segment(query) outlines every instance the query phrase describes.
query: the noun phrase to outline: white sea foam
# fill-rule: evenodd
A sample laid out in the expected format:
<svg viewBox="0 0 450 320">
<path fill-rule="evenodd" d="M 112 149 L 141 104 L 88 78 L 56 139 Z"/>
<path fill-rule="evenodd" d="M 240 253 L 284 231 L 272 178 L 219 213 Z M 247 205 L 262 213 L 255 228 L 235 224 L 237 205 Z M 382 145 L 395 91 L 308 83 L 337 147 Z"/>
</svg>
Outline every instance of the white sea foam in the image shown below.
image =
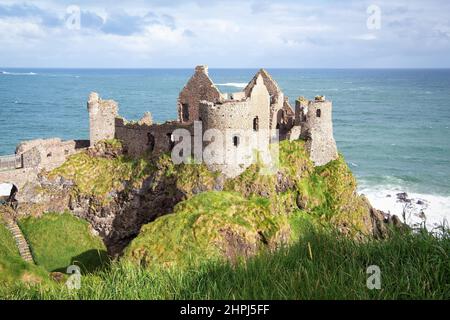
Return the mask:
<svg viewBox="0 0 450 320">
<path fill-rule="evenodd" d="M 366 196 L 374 207 L 387 213 L 394 214 L 398 216 L 402 219 L 405 203 L 398 201 L 397 193 L 407 192 L 408 196 L 414 208 L 407 211 L 406 222 L 412 226 L 416 226 L 425 223 L 428 229 L 431 230 L 445 223 L 446 225 L 450 219 L 450 196 L 446 196 L 438 195 L 409 192 L 402 187 L 392 186 L 362 187 L 358 192 Z M 421 214 L 423 211 L 424 217 Z"/>
<path fill-rule="evenodd" d="M 0 74 L 7 75 L 21 75 L 19 76 L 28 75 L 37 75 L 37 73 L 31 72 L 25 73 L 9 72 L 4 71 L 0 71 Z"/>
<path fill-rule="evenodd" d="M 225 86 L 230 87 L 245 88 L 247 85 L 247 83 L 241 83 L 229 82 L 231 83 L 227 83 L 215 84 L 218 86 Z"/>
</svg>

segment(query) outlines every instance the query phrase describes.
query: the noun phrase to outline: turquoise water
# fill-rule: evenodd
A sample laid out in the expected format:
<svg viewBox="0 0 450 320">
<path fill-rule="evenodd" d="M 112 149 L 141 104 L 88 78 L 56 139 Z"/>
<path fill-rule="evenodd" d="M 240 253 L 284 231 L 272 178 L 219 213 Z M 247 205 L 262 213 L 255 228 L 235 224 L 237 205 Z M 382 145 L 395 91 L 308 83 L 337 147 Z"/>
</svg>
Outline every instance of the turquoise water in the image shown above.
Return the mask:
<svg viewBox="0 0 450 320">
<path fill-rule="evenodd" d="M 360 189 L 368 193 L 383 190 L 402 190 L 426 196 L 438 196 L 446 205 L 438 210 L 449 210 L 450 187 L 450 70 L 403 70 L 321 69 L 268 69 L 293 104 L 296 97 L 302 95 L 311 98 L 321 93 L 333 101 L 335 137 L 339 148 L 360 182 Z M 13 153 L 17 142 L 34 138 L 59 136 L 66 139 L 88 138 L 87 96 L 92 91 L 98 91 L 103 98 L 111 98 L 119 102 L 120 113 L 128 119 L 139 119 L 146 110 L 151 111 L 156 121 L 163 121 L 176 118 L 176 101 L 178 93 L 192 73 L 191 69 L 107 70 L 0 69 L 0 155 Z M 249 69 L 210 69 L 210 76 L 217 83 L 222 91 L 228 92 L 239 91 L 239 87 L 248 82 L 257 70 Z"/>
</svg>

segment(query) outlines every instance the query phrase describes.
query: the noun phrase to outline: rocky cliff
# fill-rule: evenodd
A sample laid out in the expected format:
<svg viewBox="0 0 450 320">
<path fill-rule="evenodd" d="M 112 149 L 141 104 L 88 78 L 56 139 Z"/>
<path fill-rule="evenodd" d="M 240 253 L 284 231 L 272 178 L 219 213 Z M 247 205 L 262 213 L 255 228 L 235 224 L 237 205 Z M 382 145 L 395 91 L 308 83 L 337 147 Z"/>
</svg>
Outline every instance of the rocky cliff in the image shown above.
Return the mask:
<svg viewBox="0 0 450 320">
<path fill-rule="evenodd" d="M 50 172 L 43 172 L 36 183 L 29 183 L 22 191 L 19 215 L 38 215 L 50 211 L 62 212 L 67 211 L 90 222 L 92 226 L 104 240 L 111 256 L 122 255 L 134 262 L 146 265 L 157 264 L 176 264 L 180 262 L 201 257 L 224 257 L 232 261 L 239 258 L 253 255 L 265 248 L 272 250 L 289 243 L 299 231 L 298 219 L 305 219 L 315 224 L 337 228 L 342 234 L 359 239 L 370 236 L 383 237 L 388 231 L 383 214 L 373 209 L 367 201 L 356 193 L 356 182 L 342 156 L 322 167 L 315 167 L 307 155 L 303 141 L 284 141 L 280 143 L 280 165 L 275 175 L 261 175 L 261 165 L 254 164 L 236 178 L 227 179 L 217 172 L 210 172 L 203 164 L 189 164 L 173 165 L 168 154 L 158 157 L 144 156 L 138 159 L 128 158 L 122 154 L 120 141 L 101 141 L 88 151 L 71 156 L 62 166 Z"/>
</svg>

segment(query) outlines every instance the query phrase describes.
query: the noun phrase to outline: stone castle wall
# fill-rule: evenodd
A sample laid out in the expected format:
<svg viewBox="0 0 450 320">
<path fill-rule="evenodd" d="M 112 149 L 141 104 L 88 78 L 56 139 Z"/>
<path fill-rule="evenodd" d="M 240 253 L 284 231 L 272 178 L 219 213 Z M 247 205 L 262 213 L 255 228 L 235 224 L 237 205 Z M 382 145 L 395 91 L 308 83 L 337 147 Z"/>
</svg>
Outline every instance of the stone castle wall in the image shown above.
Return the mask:
<svg viewBox="0 0 450 320">
<path fill-rule="evenodd" d="M 332 113 L 332 103 L 329 101 L 313 101 L 303 102 L 299 101 L 296 107 L 301 127 L 301 137 L 306 140 L 306 147 L 312 160 L 316 166 L 324 165 L 333 160 L 337 159 L 338 155 L 336 144 L 333 134 Z"/>
<path fill-rule="evenodd" d="M 115 119 L 118 115 L 118 106 L 116 102 L 112 100 L 102 100 L 97 93 L 91 93 L 88 100 L 87 106 L 89 114 L 90 134 L 90 139 L 91 145 L 95 145 L 98 141 L 105 140 L 113 139 L 115 136 Z"/>
<path fill-rule="evenodd" d="M 253 163 L 254 151 L 259 149 L 268 147 L 270 139 L 269 121 L 270 105 L 270 97 L 268 91 L 264 85 L 262 77 L 258 76 L 255 85 L 246 93 L 247 97 L 240 101 L 231 100 L 220 103 L 214 103 L 206 101 L 200 102 L 200 116 L 202 119 L 204 133 L 211 128 L 221 132 L 222 141 L 205 142 L 204 146 L 206 153 L 216 155 L 214 163 L 206 163 L 211 170 L 218 170 L 228 176 L 235 176 L 243 172 L 247 167 Z M 220 163 L 222 159 L 225 163 Z"/>
<path fill-rule="evenodd" d="M 16 155 L 22 156 L 22 168 L 14 170 L 2 171 L 0 173 L 0 183 L 13 183 L 20 189 L 28 182 L 34 181 L 37 177 L 37 175 L 41 170 L 49 171 L 60 166 L 66 161 L 68 157 L 89 147 L 89 140 L 75 140 L 63 141 L 58 138 L 53 138 L 51 139 L 40 139 L 21 142 L 16 149 Z"/>
<path fill-rule="evenodd" d="M 199 103 L 203 100 L 213 102 L 218 102 L 222 100 L 222 95 L 208 75 L 208 66 L 197 66 L 194 74 L 180 93 L 177 106 L 178 112 L 178 121 L 185 123 L 199 120 Z"/>
<path fill-rule="evenodd" d="M 177 129 L 182 128 L 186 129 L 191 133 L 193 129 L 191 124 L 184 124 L 174 121 L 161 124 L 153 124 L 151 125 L 135 123 L 129 123 L 121 118 L 115 118 L 115 138 L 121 140 L 125 149 L 127 154 L 134 157 L 138 157 L 147 154 L 161 154 L 166 152 L 170 152 L 174 144 L 172 133 Z"/>
</svg>

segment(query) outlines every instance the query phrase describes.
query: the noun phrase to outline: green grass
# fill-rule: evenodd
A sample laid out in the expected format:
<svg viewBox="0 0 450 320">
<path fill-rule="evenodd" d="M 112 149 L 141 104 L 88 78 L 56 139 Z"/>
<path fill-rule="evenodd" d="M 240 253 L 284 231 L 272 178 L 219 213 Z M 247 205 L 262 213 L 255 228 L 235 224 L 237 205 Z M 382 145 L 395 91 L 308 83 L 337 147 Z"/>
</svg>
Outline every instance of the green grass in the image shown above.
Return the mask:
<svg viewBox="0 0 450 320">
<path fill-rule="evenodd" d="M 206 263 L 191 269 L 162 268 L 150 271 L 140 267 L 123 262 L 113 264 L 111 268 L 94 275 L 83 277 L 81 290 L 69 293 L 64 287 L 40 287 L 26 288 L 18 286 L 8 290 L 4 295 L 7 299 L 446 299 L 450 299 L 450 236 L 437 238 L 425 233 L 419 234 L 396 235 L 388 240 L 359 242 L 322 229 L 311 229 L 292 246 L 273 253 L 266 252 L 237 265 L 217 262 Z M 366 286 L 367 277 L 366 270 L 369 265 L 378 265 L 381 270 L 381 290 L 369 290 Z"/>
<path fill-rule="evenodd" d="M 115 189 L 120 189 L 125 181 L 130 181 L 131 185 L 140 183 L 143 178 L 149 175 L 154 169 L 145 159 L 130 159 L 124 156 L 110 159 L 90 156 L 86 153 L 82 152 L 71 156 L 63 165 L 49 173 L 49 177 L 53 178 L 57 176 L 62 176 L 75 182 L 75 192 L 84 195 L 93 195 L 106 202 L 109 200 L 108 193 Z"/>
<path fill-rule="evenodd" d="M 33 257 L 37 265 L 41 266 L 50 272 L 56 271 L 65 272 L 68 265 L 77 264 L 85 272 L 92 272 L 99 268 L 108 261 L 105 247 L 101 239 L 91 233 L 89 225 L 86 221 L 79 219 L 68 213 L 59 214 L 55 213 L 49 213 L 37 218 L 33 217 L 28 217 L 20 220 L 19 224 L 30 246 Z"/>
<path fill-rule="evenodd" d="M 0 217 L 0 286 L 18 281 L 25 283 L 34 283 L 46 281 L 47 277 L 45 270 L 42 269 L 24 261 L 20 256 L 14 239 L 11 233 L 4 224 Z"/>
<path fill-rule="evenodd" d="M 158 266 L 174 266 L 181 267 L 185 265 L 224 258 L 234 261 L 239 258 L 253 255 L 265 247 L 274 248 L 280 245 L 289 234 L 289 225 L 286 216 L 271 215 L 268 200 L 262 198 L 246 199 L 236 193 L 228 192 L 204 192 L 178 204 L 174 209 L 174 213 L 159 218 L 155 221 L 144 226 L 138 236 L 125 251 L 124 259 L 151 268 Z"/>
</svg>

